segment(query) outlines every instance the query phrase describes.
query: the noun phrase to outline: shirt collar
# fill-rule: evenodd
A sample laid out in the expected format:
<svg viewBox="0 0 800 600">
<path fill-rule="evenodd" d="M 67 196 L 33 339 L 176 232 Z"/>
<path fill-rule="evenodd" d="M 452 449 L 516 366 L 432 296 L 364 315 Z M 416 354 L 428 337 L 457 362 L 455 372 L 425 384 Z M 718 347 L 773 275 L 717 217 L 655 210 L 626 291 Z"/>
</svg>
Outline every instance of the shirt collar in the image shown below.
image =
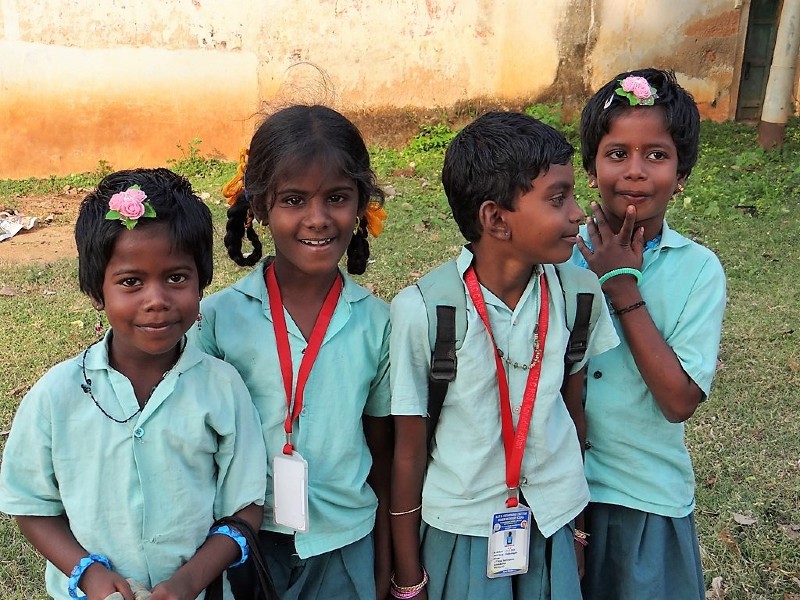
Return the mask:
<svg viewBox="0 0 800 600">
<path fill-rule="evenodd" d="M 102 340 L 86 349 L 85 355 L 80 355 L 86 370 L 110 370 L 109 357 L 109 344 L 113 330 L 109 329 Z M 172 370 L 178 373 L 182 373 L 187 371 L 202 360 L 204 353 L 193 344 L 186 342 L 184 336 L 184 341 L 180 342 L 185 344 L 184 350 Z"/>
<path fill-rule="evenodd" d="M 233 284 L 231 287 L 248 296 L 260 301 L 264 304 L 268 306 L 268 301 L 265 281 L 264 278 L 265 261 L 261 261 L 250 273 Z M 349 303 L 356 302 L 370 295 L 371 292 L 351 279 L 339 268 L 344 284 L 342 291 L 342 297 Z"/>
</svg>

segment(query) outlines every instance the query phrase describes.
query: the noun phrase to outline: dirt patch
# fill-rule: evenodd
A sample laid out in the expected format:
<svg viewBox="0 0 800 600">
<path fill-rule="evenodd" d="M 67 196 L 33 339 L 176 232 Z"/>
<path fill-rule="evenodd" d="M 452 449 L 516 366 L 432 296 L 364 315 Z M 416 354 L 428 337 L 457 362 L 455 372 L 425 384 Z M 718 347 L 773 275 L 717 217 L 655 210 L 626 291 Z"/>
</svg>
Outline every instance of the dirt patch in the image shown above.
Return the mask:
<svg viewBox="0 0 800 600">
<path fill-rule="evenodd" d="M 77 251 L 74 239 L 74 225 L 80 201 L 85 193 L 80 190 L 71 190 L 65 194 L 40 196 L 19 196 L 8 202 L 6 206 L 0 205 L 0 211 L 15 211 L 20 214 L 37 218 L 37 223 L 31 230 L 22 230 L 13 237 L 0 243 L 0 264 L 19 264 L 51 262 L 64 257 L 77 257 Z"/>
</svg>

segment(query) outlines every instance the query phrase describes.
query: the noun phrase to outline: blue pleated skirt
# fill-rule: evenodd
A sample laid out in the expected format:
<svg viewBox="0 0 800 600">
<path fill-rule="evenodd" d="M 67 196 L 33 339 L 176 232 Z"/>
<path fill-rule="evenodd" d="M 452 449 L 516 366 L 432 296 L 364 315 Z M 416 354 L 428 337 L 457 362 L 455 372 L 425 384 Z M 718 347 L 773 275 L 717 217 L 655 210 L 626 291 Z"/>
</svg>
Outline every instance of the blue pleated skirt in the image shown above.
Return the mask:
<svg viewBox="0 0 800 600">
<path fill-rule="evenodd" d="M 693 514 L 680 518 L 670 518 L 616 505 L 591 503 L 586 511 L 586 526 L 590 536 L 585 555 L 586 573 L 583 580 L 584 597 L 588 600 L 631 600 L 645 598 L 649 600 L 703 600 L 706 596 L 698 541 Z"/>
<path fill-rule="evenodd" d="M 442 531 L 423 523 L 421 550 L 423 563 L 429 573 L 428 600 L 581 600 L 581 595 L 573 539 L 573 529 L 570 524 L 564 527 L 546 540 L 535 527 L 531 527 L 531 535 L 528 573 L 491 579 L 486 576 L 487 564 L 488 538 L 454 534 Z"/>
<path fill-rule="evenodd" d="M 376 600 L 376 591 L 374 573 L 374 547 L 372 534 L 341 548 L 302 560 L 296 553 L 292 536 L 264 531 L 260 531 L 259 538 L 263 556 L 268 567 L 276 590 L 281 600 Z M 235 598 L 239 600 L 253 597 L 254 576 L 242 568 L 229 569 L 228 574 Z"/>
</svg>

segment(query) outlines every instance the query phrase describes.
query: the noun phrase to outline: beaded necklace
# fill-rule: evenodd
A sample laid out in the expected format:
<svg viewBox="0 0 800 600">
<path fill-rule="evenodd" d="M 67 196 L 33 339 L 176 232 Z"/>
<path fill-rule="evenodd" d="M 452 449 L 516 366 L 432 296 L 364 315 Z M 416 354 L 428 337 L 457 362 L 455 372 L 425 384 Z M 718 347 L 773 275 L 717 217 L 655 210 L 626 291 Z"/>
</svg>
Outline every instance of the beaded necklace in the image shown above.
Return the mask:
<svg viewBox="0 0 800 600">
<path fill-rule="evenodd" d="M 117 423 L 123 424 L 128 422 L 142 412 L 143 409 L 158 386 L 173 370 L 180 358 L 187 344 L 185 335 L 179 344 L 179 350 L 177 358 L 171 367 L 165 372 L 162 375 L 158 382 L 151 388 L 150 392 L 142 405 L 132 414 L 128 417 L 121 420 L 114 417 L 107 412 L 99 403 L 93 394 L 91 388 L 92 380 L 88 378 L 86 371 L 85 362 L 89 349 L 99 342 L 94 342 L 87 347 L 83 353 L 81 366 L 84 383 L 81 383 L 81 388 L 84 393 L 88 394 L 99 410 L 109 419 Z"/>
<path fill-rule="evenodd" d="M 497 354 L 510 368 L 521 369 L 526 371 L 535 367 L 541 358 L 541 352 L 538 328 L 538 324 L 534 325 L 533 340 L 533 355 L 530 363 L 522 363 L 515 361 L 508 357 L 502 349 L 497 346 Z M 537 265 L 533 272 L 536 277 L 540 276 L 543 271 L 543 267 Z M 538 311 L 538 300 L 534 309 Z M 536 286 L 533 287 L 535 292 Z"/>
<path fill-rule="evenodd" d="M 530 364 L 517 362 L 512 360 L 498 347 L 497 350 L 498 355 L 503 361 L 506 364 L 512 368 L 528 370 L 536 366 L 541 358 L 541 352 L 538 331 L 538 325 L 536 325 L 534 329 L 534 338 L 533 343 L 534 347 L 533 356 Z"/>
</svg>

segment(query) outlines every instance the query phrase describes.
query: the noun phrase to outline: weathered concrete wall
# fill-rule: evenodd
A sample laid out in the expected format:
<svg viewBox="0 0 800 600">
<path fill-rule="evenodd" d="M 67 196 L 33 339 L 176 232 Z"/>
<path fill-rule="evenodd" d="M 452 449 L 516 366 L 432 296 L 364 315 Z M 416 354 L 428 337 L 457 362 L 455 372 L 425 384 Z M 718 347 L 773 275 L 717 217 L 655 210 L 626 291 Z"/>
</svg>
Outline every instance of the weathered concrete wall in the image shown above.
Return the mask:
<svg viewBox="0 0 800 600">
<path fill-rule="evenodd" d="M 563 100 L 567 106 L 578 107 L 589 92 L 621 70 L 650 65 L 673 68 L 696 97 L 705 115 L 720 119 L 728 116 L 741 11 L 734 0 L 319 0 L 39 0 L 0 0 L 0 177 L 44 176 L 91 170 L 103 159 L 115 168 L 163 164 L 196 137 L 202 140 L 202 154 L 233 158 L 253 131 L 258 111 L 294 101 L 323 102 L 350 113 L 380 110 L 403 114 L 411 107 L 446 107 L 478 99 L 518 102 Z"/>
<path fill-rule="evenodd" d="M 616 0 L 602 0 L 598 5 L 594 27 L 597 33 L 591 64 L 591 85 L 594 90 L 615 74 L 640 65 L 648 65 L 675 70 L 679 82 L 690 90 L 705 117 L 721 120 L 728 117 L 732 92 L 731 88 L 735 66 L 736 46 L 740 28 L 741 11 L 734 0 L 720 1 L 674 0 L 650 2 L 620 2 Z"/>
</svg>

